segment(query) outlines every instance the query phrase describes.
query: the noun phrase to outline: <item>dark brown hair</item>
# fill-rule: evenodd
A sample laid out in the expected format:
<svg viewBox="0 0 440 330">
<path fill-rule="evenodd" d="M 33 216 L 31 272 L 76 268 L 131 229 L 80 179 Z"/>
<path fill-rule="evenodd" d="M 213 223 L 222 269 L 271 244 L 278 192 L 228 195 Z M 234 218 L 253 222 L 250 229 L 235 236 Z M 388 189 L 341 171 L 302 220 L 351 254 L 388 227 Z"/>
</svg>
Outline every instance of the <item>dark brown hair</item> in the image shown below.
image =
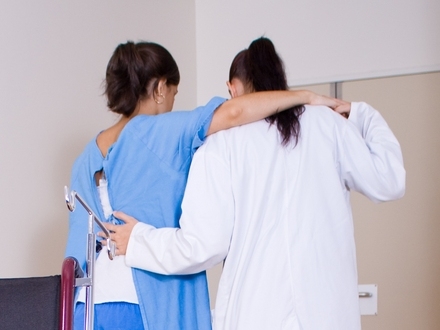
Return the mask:
<svg viewBox="0 0 440 330">
<path fill-rule="evenodd" d="M 157 86 L 159 80 L 165 78 L 167 85 L 178 85 L 180 80 L 180 74 L 176 63 L 171 54 L 162 46 L 158 44 L 149 42 L 142 42 L 134 43 L 129 41 L 117 46 L 107 66 L 105 85 L 105 94 L 107 97 L 107 105 L 111 111 L 129 117 L 135 109 L 139 101 L 149 96 Z"/>
<path fill-rule="evenodd" d="M 238 79 L 248 88 L 254 91 L 288 90 L 288 86 L 284 68 L 283 61 L 277 53 L 273 44 L 268 38 L 262 37 L 253 41 L 248 48 L 238 53 L 231 64 L 229 79 L 230 83 L 234 77 Z M 265 119 L 271 124 L 275 124 L 282 137 L 282 145 L 286 146 L 293 139 L 296 145 L 298 141 L 300 133 L 300 124 L 299 119 L 304 110 L 304 106 L 299 105 L 271 116 Z"/>
</svg>

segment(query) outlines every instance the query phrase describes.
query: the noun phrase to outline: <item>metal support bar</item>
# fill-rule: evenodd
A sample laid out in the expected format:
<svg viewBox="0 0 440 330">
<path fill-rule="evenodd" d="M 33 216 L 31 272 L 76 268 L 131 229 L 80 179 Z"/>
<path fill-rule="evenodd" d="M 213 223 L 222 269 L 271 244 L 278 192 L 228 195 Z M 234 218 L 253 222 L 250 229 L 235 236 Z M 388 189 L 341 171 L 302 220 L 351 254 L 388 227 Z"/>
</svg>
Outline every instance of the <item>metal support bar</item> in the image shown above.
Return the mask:
<svg viewBox="0 0 440 330">
<path fill-rule="evenodd" d="M 330 84 L 330 96 L 335 98 L 342 99 L 342 82 L 335 82 Z"/>
<path fill-rule="evenodd" d="M 77 286 L 84 286 L 86 291 L 85 296 L 85 315 L 84 326 L 85 330 L 93 330 L 94 326 L 94 302 L 93 298 L 94 272 L 94 268 L 96 256 L 96 236 L 94 232 L 94 223 L 97 223 L 106 236 L 107 242 L 107 250 L 109 259 L 113 260 L 115 253 L 115 244 L 110 239 L 110 233 L 107 229 L 83 199 L 74 191 L 69 192 L 69 190 L 65 185 L 64 190 L 66 203 L 69 211 L 73 212 L 75 209 L 75 199 L 78 200 L 88 213 L 88 229 L 87 244 L 86 267 L 86 274 L 84 278 L 76 279 L 75 284 Z"/>
<path fill-rule="evenodd" d="M 89 214 L 89 231 L 87 244 L 88 244 L 87 254 L 86 271 L 87 277 L 90 281 L 90 285 L 86 286 L 85 301 L 86 301 L 85 308 L 85 313 L 86 317 L 85 320 L 85 330 L 94 330 L 94 302 L 93 298 L 94 276 L 94 265 L 96 257 L 96 246 L 95 248 L 96 240 L 96 236 L 93 232 L 93 215 Z"/>
<path fill-rule="evenodd" d="M 92 219 L 92 223 L 89 222 L 89 233 L 93 233 L 93 220 L 100 228 L 104 233 L 106 237 L 107 241 L 107 249 L 109 260 L 113 260 L 115 253 L 115 247 L 114 243 L 110 238 L 110 233 L 99 218 L 95 214 L 92 210 L 87 204 L 79 195 L 76 191 L 72 190 L 69 195 L 69 190 L 67 186 L 64 187 L 64 192 L 66 204 L 69 210 L 69 211 L 73 212 L 75 209 L 75 199 L 79 201 L 84 208 Z"/>
</svg>

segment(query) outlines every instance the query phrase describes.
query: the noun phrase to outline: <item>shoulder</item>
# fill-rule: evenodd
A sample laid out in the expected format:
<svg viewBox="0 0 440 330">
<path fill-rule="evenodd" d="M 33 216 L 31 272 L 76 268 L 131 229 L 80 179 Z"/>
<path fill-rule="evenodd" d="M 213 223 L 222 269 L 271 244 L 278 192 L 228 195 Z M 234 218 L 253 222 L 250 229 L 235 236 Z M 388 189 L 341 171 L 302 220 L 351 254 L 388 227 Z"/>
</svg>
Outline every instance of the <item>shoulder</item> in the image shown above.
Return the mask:
<svg viewBox="0 0 440 330">
<path fill-rule="evenodd" d="M 206 148 L 210 149 L 228 149 L 232 146 L 238 143 L 242 143 L 246 142 L 253 141 L 260 135 L 266 136 L 270 130 L 270 124 L 264 119 L 258 121 L 239 126 L 234 127 L 224 130 L 222 130 L 208 136 L 205 141 L 203 147 L 207 144 Z"/>
<path fill-rule="evenodd" d="M 320 129 L 341 129 L 347 125 L 349 121 L 341 115 L 330 108 L 325 106 L 320 106 L 306 105 L 305 110 L 300 119 L 301 126 L 309 126 L 309 129 L 319 128 Z"/>
<path fill-rule="evenodd" d="M 72 169 L 72 179 L 73 181 L 85 175 L 85 173 L 93 173 L 100 170 L 102 167 L 103 160 L 104 158 L 101 153 L 96 143 L 96 137 L 88 143 L 85 147 L 81 154 L 75 159 Z"/>
<path fill-rule="evenodd" d="M 305 110 L 303 114 L 304 117 L 309 117 L 314 119 L 315 120 L 321 120 L 319 119 L 329 120 L 327 119 L 336 120 L 343 119 L 343 117 L 339 114 L 334 111 L 330 108 L 325 106 L 313 105 L 305 105 Z"/>
<path fill-rule="evenodd" d="M 222 97 L 216 97 L 218 96 L 211 98 L 210 101 L 203 106 L 199 106 L 196 110 L 200 108 L 201 109 L 214 109 L 214 110 L 220 106 L 222 104 L 228 100 Z"/>
<path fill-rule="evenodd" d="M 84 148 L 80 155 L 76 158 L 75 163 L 75 164 L 79 164 L 85 162 L 87 159 L 89 163 L 102 162 L 103 157 L 96 142 L 97 136 L 91 140 Z"/>
<path fill-rule="evenodd" d="M 83 167 L 100 167 L 104 158 L 101 153 L 96 142 L 96 137 L 86 145 L 81 153 L 75 160 L 73 167 L 74 170 Z"/>
<path fill-rule="evenodd" d="M 227 100 L 220 97 L 214 97 L 209 102 L 202 106 L 199 106 L 192 110 L 174 110 L 167 113 L 156 115 L 139 115 L 130 120 L 126 127 L 128 130 L 133 128 L 137 129 L 149 126 L 159 127 L 156 125 L 169 125 L 169 127 L 176 127 L 181 126 L 185 127 L 190 126 L 191 122 L 203 122 L 209 118 L 211 118 L 214 111 Z"/>
<path fill-rule="evenodd" d="M 203 114 L 212 113 L 225 102 L 227 101 L 227 99 L 220 97 L 212 97 L 206 104 L 199 106 L 192 110 L 175 110 L 163 115 L 173 117 L 171 116 L 188 115 L 195 116 L 199 116 Z"/>
<path fill-rule="evenodd" d="M 215 110 L 221 105 L 228 100 L 222 97 L 212 97 L 205 105 L 201 106 L 199 106 L 194 110 L 197 111 L 213 111 Z"/>
</svg>

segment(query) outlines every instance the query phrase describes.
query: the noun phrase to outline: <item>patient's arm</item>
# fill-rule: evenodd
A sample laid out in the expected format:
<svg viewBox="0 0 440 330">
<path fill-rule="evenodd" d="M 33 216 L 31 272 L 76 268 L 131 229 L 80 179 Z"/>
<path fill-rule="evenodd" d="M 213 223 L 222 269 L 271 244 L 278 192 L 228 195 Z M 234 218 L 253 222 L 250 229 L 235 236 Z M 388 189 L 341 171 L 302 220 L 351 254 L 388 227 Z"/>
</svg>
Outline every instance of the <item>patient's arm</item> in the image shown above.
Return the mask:
<svg viewBox="0 0 440 330">
<path fill-rule="evenodd" d="M 226 129 L 260 120 L 270 116 L 276 113 L 290 108 L 294 106 L 305 104 L 316 105 L 324 105 L 334 109 L 343 104 L 343 101 L 336 99 L 316 94 L 310 91 L 303 90 L 301 91 L 268 91 L 251 93 L 236 97 L 223 103 L 215 112 L 210 126 L 207 135 Z"/>
</svg>

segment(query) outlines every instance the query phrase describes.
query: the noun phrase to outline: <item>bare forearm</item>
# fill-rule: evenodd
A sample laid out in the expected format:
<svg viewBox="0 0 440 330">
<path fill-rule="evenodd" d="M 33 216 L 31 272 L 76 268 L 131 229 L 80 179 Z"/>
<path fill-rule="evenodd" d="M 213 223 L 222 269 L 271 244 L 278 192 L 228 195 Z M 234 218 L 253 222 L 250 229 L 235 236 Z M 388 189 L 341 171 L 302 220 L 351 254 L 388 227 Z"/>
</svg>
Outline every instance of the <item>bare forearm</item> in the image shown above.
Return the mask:
<svg viewBox="0 0 440 330">
<path fill-rule="evenodd" d="M 338 100 L 329 97 L 321 96 L 309 91 L 303 90 L 299 91 L 269 91 L 252 93 L 231 99 L 222 104 L 215 112 L 212 122 L 208 131 L 208 135 L 221 130 L 257 121 L 265 118 L 276 113 L 298 105 L 306 104 L 325 105 L 333 108 L 340 104 Z"/>
<path fill-rule="evenodd" d="M 306 91 L 273 91 L 269 92 L 261 92 L 249 94 L 230 100 L 237 103 L 230 105 L 238 108 L 238 113 L 235 117 L 234 125 L 240 125 L 259 120 L 297 105 L 306 104 L 311 103 L 313 93 Z"/>
</svg>

